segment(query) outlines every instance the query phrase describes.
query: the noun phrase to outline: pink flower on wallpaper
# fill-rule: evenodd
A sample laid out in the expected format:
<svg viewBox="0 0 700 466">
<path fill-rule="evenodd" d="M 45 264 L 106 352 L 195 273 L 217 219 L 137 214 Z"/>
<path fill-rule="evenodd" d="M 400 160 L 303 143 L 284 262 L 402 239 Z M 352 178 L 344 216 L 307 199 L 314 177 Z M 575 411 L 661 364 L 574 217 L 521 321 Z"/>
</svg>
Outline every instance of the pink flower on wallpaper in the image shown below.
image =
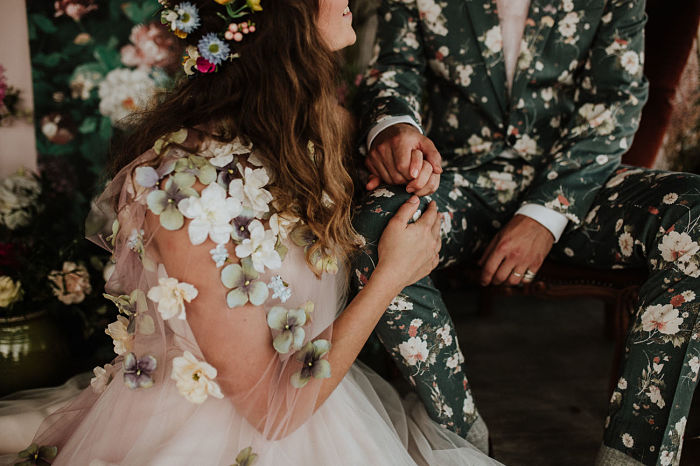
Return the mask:
<svg viewBox="0 0 700 466">
<path fill-rule="evenodd" d="M 95 10 L 99 7 L 94 4 L 94 0 L 56 0 L 54 3 L 55 11 L 55 17 L 59 17 L 65 14 L 78 22 L 83 16 L 91 11 Z"/>
<path fill-rule="evenodd" d="M 1 64 L 0 67 L 0 107 L 1 107 L 7 93 L 7 84 L 6 79 L 4 73 L 4 68 Z"/>
<path fill-rule="evenodd" d="M 154 66 L 172 70 L 177 66 L 179 58 L 176 52 L 177 48 L 175 37 L 158 23 L 151 23 L 147 25 L 136 25 L 132 30 L 130 36 L 131 44 L 124 46 L 121 50 L 121 59 L 123 64 L 127 66 L 136 66 L 146 70 Z"/>
</svg>

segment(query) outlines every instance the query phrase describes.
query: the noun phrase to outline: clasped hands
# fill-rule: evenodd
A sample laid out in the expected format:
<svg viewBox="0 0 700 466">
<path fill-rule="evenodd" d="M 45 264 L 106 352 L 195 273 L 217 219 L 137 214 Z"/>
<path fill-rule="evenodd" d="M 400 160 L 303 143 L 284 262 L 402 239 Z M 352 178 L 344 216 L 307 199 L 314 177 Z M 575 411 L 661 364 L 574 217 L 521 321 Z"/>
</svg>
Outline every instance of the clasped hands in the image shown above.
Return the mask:
<svg viewBox="0 0 700 466">
<path fill-rule="evenodd" d="M 410 124 L 401 123 L 389 127 L 378 134 L 372 143 L 365 165 L 370 174 L 366 189 L 375 190 L 381 182 L 391 185 L 406 185 L 406 191 L 421 197 L 432 194 L 438 189 L 442 172 L 441 157 L 433 142 Z M 550 231 L 536 221 L 525 215 L 515 215 L 497 234 L 490 242 L 478 262 L 482 269 L 480 280 L 481 286 L 505 284 L 515 285 L 532 281 L 545 258 L 553 246 L 554 238 Z"/>
</svg>

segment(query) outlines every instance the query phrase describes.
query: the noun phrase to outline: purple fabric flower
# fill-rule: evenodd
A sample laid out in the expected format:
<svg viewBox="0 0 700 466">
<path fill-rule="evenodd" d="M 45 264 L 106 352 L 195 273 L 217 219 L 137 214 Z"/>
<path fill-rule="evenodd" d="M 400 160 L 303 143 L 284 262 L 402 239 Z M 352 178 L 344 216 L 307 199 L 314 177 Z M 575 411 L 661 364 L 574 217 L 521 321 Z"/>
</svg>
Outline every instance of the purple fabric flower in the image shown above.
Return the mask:
<svg viewBox="0 0 700 466">
<path fill-rule="evenodd" d="M 241 242 L 246 239 L 250 239 L 250 231 L 247 229 L 254 218 L 242 215 L 233 219 L 233 227 L 232 236 L 235 241 Z"/>
<path fill-rule="evenodd" d="M 151 354 L 138 359 L 134 353 L 127 353 L 124 359 L 124 382 L 130 389 L 143 388 L 150 388 L 153 384 L 152 374 L 157 366 L 157 360 Z"/>
</svg>

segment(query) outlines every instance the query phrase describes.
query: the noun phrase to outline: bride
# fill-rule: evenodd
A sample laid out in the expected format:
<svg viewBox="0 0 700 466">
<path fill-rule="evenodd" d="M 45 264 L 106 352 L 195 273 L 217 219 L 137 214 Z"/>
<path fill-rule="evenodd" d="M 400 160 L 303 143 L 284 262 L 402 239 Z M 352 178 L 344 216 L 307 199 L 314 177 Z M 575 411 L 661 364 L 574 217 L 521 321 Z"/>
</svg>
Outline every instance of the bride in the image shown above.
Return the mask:
<svg viewBox="0 0 700 466">
<path fill-rule="evenodd" d="M 386 228 L 379 244 L 379 263 L 362 291 L 345 306 L 346 258 L 361 251 L 361 242 L 350 225 L 351 180 L 346 169 L 349 135 L 335 99 L 336 66 L 333 51 L 355 42 L 347 0 L 230 0 L 201 0 L 168 5 L 163 0 L 162 22 L 187 43 L 183 65 L 188 78 L 139 119 L 117 163 L 118 173 L 97 202 L 93 214 L 101 217 L 109 231 L 92 238 L 112 252 L 115 268 L 107 283 L 108 297 L 118 308 L 120 317 L 105 330 L 114 340 L 115 361 L 96 370 L 90 387 L 44 421 L 32 444 L 16 461 L 42 459 L 57 465 L 253 465 L 474 465 L 497 464 L 458 436 L 432 422 L 417 399 L 400 400 L 396 392 L 375 374 L 353 362 L 380 316 L 403 287 L 427 275 L 438 262 L 440 220 L 433 202 L 418 213 L 419 201 L 415 196 L 402 206 Z"/>
</svg>

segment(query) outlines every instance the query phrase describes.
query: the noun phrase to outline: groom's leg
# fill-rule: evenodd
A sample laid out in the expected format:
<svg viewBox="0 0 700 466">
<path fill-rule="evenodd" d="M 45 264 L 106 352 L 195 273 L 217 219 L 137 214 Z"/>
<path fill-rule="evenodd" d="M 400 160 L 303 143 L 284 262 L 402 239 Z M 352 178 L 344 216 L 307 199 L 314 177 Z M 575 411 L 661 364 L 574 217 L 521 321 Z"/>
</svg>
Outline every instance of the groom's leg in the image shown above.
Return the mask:
<svg viewBox="0 0 700 466">
<path fill-rule="evenodd" d="M 464 358 L 460 350 L 452 321 L 440 294 L 428 276 L 415 284 L 404 289 L 394 301 L 378 323 L 376 333 L 405 377 L 419 395 L 432 419 L 463 437 L 486 452 L 488 432 L 474 405 L 474 401 L 463 366 Z M 493 210 L 483 198 L 478 198 L 472 189 L 474 184 L 453 173 L 445 173 L 442 178 L 439 190 L 428 198 L 421 198 L 421 211 L 431 198 L 437 202 L 439 211 L 443 215 L 441 265 L 461 259 L 467 259 L 483 248 L 499 226 L 499 220 L 507 215 Z M 371 274 L 377 262 L 377 244 L 386 224 L 396 210 L 409 196 L 402 186 L 382 187 L 371 194 L 354 219 L 355 228 L 367 239 L 366 250 L 355 258 L 352 270 L 353 289 L 361 288 Z"/>
<path fill-rule="evenodd" d="M 697 316 L 700 302 L 700 177 L 695 175 L 654 171 L 629 167 L 618 171 L 598 194 L 592 209 L 580 228 L 564 234 L 551 253 L 555 259 L 606 268 L 646 267 L 650 275 L 641 288 L 639 301 L 627 339 L 625 357 L 619 381 L 611 399 L 603 446 L 597 463 L 607 465 L 648 464 L 677 465 L 685 423 L 700 369 L 700 321 Z"/>
</svg>

